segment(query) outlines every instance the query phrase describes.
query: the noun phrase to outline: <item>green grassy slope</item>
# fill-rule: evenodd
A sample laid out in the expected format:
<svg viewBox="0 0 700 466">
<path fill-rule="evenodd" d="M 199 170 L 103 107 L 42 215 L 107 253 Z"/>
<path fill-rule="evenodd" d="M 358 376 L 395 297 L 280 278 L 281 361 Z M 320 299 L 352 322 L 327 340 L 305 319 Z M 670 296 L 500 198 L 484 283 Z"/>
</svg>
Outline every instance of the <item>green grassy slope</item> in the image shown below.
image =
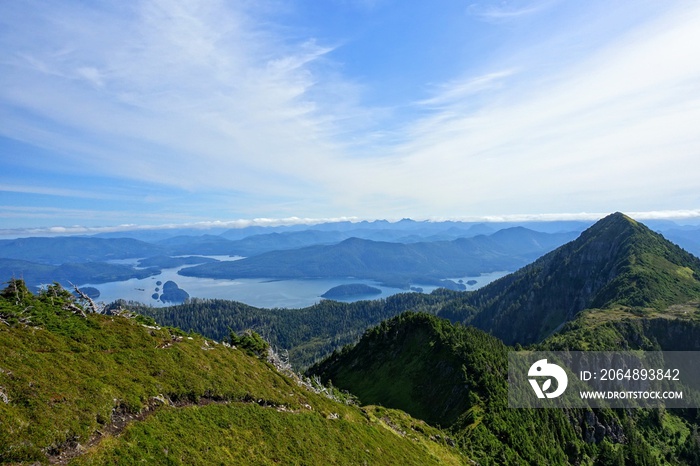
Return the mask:
<svg viewBox="0 0 700 466">
<path fill-rule="evenodd" d="M 538 347 L 555 350 L 559 348 L 584 351 L 607 350 L 613 348 L 621 350 L 640 349 L 651 351 L 700 351 L 700 302 L 690 302 L 683 305 L 673 305 L 661 311 L 617 306 L 606 309 L 589 309 L 579 314 L 577 318 L 567 324 L 557 333 L 544 340 Z"/>
<path fill-rule="evenodd" d="M 429 439 L 439 431 L 415 420 L 409 422 L 408 432 L 399 430 L 386 416 L 377 416 L 369 407 L 362 412 L 366 416 L 360 417 L 356 413 L 341 412 L 341 419 L 328 419 L 313 411 L 283 412 L 253 404 L 231 403 L 226 405 L 214 404 L 177 410 L 165 408 L 142 422 L 136 423 L 127 428 L 120 438 L 111 438 L 72 462 L 77 465 L 122 464 L 228 464 L 240 465 L 267 464 L 304 465 L 318 464 L 351 465 L 361 464 L 412 465 L 466 464 L 466 459 L 443 441 L 439 442 Z"/>
<path fill-rule="evenodd" d="M 397 416 L 413 428 L 403 435 L 372 411 L 329 399 L 300 385 L 298 379 L 281 373 L 270 364 L 239 349 L 173 329 L 157 327 L 138 317 L 87 314 L 84 318 L 70 294 L 56 285 L 34 297 L 19 280 L 0 292 L 0 464 L 29 464 L 55 462 L 70 464 L 336 464 L 462 464 L 466 457 L 440 439 L 440 432 L 418 420 Z"/>
</svg>

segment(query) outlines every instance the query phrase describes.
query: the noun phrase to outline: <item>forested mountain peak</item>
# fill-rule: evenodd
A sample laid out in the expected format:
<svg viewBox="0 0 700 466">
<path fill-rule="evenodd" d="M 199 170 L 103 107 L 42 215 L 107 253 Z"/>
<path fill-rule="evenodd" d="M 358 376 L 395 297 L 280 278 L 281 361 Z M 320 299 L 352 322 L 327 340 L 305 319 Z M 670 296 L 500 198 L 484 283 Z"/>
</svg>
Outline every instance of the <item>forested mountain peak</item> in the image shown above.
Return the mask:
<svg viewBox="0 0 700 466">
<path fill-rule="evenodd" d="M 468 322 L 501 338 L 507 343 L 533 343 L 543 339 L 584 309 L 620 306 L 628 308 L 650 308 L 661 311 L 670 305 L 683 303 L 700 297 L 700 260 L 633 219 L 621 213 L 614 213 L 602 219 L 581 234 L 577 239 L 558 248 L 525 267 L 461 299 L 462 306 L 451 306 L 441 314 L 453 320 Z"/>
<path fill-rule="evenodd" d="M 353 348 L 347 347 L 310 369 L 310 373 L 317 374 L 339 386 L 347 388 L 360 397 L 363 403 L 378 404 L 401 409 L 412 415 L 432 423 L 444 426 L 451 425 L 475 400 L 488 395 L 483 390 L 486 379 L 505 380 L 506 373 L 505 362 L 506 347 L 497 339 L 473 327 L 455 326 L 445 319 L 441 319 L 429 314 L 408 312 L 394 317 L 367 331 L 359 342 Z"/>
</svg>

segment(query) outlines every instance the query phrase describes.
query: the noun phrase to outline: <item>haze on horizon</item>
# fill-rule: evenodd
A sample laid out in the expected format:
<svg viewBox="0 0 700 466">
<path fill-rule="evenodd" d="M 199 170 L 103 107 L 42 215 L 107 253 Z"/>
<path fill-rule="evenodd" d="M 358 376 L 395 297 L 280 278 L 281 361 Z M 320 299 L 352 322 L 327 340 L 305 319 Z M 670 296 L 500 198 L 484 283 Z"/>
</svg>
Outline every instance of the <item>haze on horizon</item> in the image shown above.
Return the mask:
<svg viewBox="0 0 700 466">
<path fill-rule="evenodd" d="M 569 2 L 554 0 L 475 1 L 401 2 L 397 0 L 265 1 L 253 2 L 145 0 L 128 3 L 30 0 L 0 4 L 0 230 L 66 227 L 86 230 L 124 225 L 201 225 L 341 219 L 384 219 L 595 218 L 609 212 L 642 213 L 641 218 L 700 218 L 700 132 L 696 131 L 700 113 L 700 4 L 691 1 Z"/>
</svg>

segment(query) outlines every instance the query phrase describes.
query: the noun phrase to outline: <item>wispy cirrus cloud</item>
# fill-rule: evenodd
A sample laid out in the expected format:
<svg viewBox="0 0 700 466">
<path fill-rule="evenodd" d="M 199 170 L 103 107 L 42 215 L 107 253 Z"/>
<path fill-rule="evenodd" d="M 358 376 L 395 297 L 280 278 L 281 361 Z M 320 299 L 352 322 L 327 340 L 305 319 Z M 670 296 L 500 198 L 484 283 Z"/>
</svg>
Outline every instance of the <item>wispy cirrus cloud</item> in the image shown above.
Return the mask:
<svg viewBox="0 0 700 466">
<path fill-rule="evenodd" d="M 466 99 L 473 99 L 475 95 L 503 88 L 505 80 L 518 72 L 513 69 L 492 72 L 479 76 L 466 78 L 461 80 L 455 80 L 445 83 L 440 84 L 433 95 L 426 99 L 419 101 L 418 105 L 430 108 L 437 108 L 446 106 L 453 107 L 457 105 L 464 104 Z M 465 102 L 469 105 L 471 102 Z"/>
<path fill-rule="evenodd" d="M 32 194 L 38 194 L 55 196 L 66 197 L 93 198 L 98 197 L 100 193 L 82 191 L 77 189 L 61 188 L 56 188 L 43 186 L 29 185 L 5 184 L 0 184 L 0 192 L 8 192 Z"/>
<path fill-rule="evenodd" d="M 144 199 L 143 194 L 130 194 L 127 192 L 108 192 L 98 189 L 80 189 L 64 187 L 41 186 L 33 184 L 19 185 L 21 184 L 10 184 L 0 183 L 0 192 L 26 194 L 32 194 L 68 198 L 72 198 L 98 200 L 104 200 L 108 199 L 120 201 L 140 199 Z"/>
<path fill-rule="evenodd" d="M 468 8 L 469 13 L 483 20 L 496 22 L 512 20 L 526 16 L 532 15 L 553 6 L 558 0 L 507 0 L 496 3 L 491 1 L 480 1 L 470 4 Z"/>
<path fill-rule="evenodd" d="M 15 109 L 22 109 L 22 118 L 15 111 L 3 131 L 6 135 L 63 151 L 76 167 L 190 188 L 206 185 L 222 188 L 277 192 L 293 195 L 288 178 L 312 179 L 298 161 L 323 167 L 335 161 L 334 144 L 330 136 L 332 129 L 321 111 L 322 102 L 312 100 L 308 95 L 319 79 L 311 68 L 331 50 L 308 39 L 295 44 L 257 25 L 239 5 L 215 2 L 147 1 L 106 11 L 79 4 L 69 6 L 42 3 L 31 23 L 44 33 L 38 44 L 29 44 L 16 33 L 4 48 L 15 51 L 4 61 L 5 76 L 0 98 Z M 16 30 L 27 18 L 9 16 L 5 22 Z M 45 121 L 41 133 L 35 130 L 37 118 Z"/>
<path fill-rule="evenodd" d="M 615 210 L 639 210 L 640 206 L 663 207 L 670 198 L 691 208 L 699 199 L 693 192 L 698 169 L 696 155 L 700 149 L 700 141 L 692 127 L 700 118 L 700 63 L 693 51 L 693 44 L 700 42 L 700 8 L 685 5 L 680 8 L 616 37 L 607 44 L 544 76 L 533 75 L 531 70 L 543 64 L 536 60 L 519 63 L 518 73 L 529 79 L 510 79 L 510 73 L 499 72 L 449 84 L 425 103 L 441 107 L 407 127 L 404 143 L 394 148 L 395 157 L 394 176 L 409 186 L 421 186 L 414 200 L 453 211 L 461 206 L 470 211 L 493 212 L 506 203 L 514 211 L 527 212 L 531 205 L 549 205 L 557 212 L 616 204 Z M 497 90 L 489 84 L 505 82 Z M 490 85 L 473 86 L 481 81 Z"/>
</svg>

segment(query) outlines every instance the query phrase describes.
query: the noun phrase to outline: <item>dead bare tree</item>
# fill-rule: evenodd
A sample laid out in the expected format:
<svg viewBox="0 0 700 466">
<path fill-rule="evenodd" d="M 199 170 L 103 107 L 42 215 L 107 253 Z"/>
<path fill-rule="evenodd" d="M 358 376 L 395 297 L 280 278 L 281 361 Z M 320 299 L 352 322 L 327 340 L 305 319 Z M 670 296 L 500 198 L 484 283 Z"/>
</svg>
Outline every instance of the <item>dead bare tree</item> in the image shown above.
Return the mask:
<svg viewBox="0 0 700 466">
<path fill-rule="evenodd" d="M 3 387 L 0 386 L 0 401 L 5 402 L 3 403 L 8 404 L 10 403 L 10 399 L 9 398 L 5 392 Z"/>
<path fill-rule="evenodd" d="M 278 371 L 285 373 L 292 372 L 292 368 L 291 364 L 289 360 L 289 352 L 285 348 L 284 352 L 279 352 L 276 346 L 274 349 L 271 345 L 268 350 L 267 360 L 276 367 Z"/>
<path fill-rule="evenodd" d="M 74 289 L 76 293 L 80 298 L 84 302 L 88 305 L 89 309 L 92 313 L 97 313 L 97 314 L 101 313 L 101 310 L 93 300 L 77 286 L 73 283 L 69 282 Z M 85 316 L 84 312 L 82 316 Z"/>
<path fill-rule="evenodd" d="M 69 303 L 65 305 L 64 304 L 63 308 L 81 316 L 85 318 L 87 318 L 87 314 L 85 312 L 83 308 L 72 303 Z"/>
</svg>

